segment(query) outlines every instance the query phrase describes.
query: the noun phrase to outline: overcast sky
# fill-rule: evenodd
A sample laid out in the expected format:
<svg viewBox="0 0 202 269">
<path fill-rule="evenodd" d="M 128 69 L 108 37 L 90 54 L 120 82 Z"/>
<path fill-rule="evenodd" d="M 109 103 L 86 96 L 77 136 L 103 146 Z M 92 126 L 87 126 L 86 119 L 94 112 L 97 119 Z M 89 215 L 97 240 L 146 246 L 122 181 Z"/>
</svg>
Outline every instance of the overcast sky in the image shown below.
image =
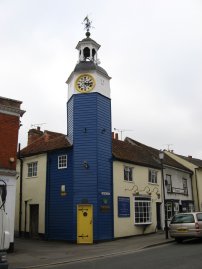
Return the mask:
<svg viewBox="0 0 202 269">
<path fill-rule="evenodd" d="M 37 124 L 41 124 L 42 130 L 47 130 L 66 133 L 66 114 L 67 86 L 65 82 L 77 63 L 78 57 L 76 46 L 79 41 L 86 36 L 82 22 L 87 13 L 93 22 L 94 27 L 91 32 L 91 38 L 101 45 L 98 55 L 102 66 L 111 77 L 112 105 L 112 127 L 122 131 L 122 138 L 128 136 L 143 143 L 158 149 L 171 148 L 178 154 L 189 155 L 202 159 L 202 0 L 196 0 L 84 0 L 0 0 L 0 96 L 23 101 L 21 108 L 27 111 L 21 119 L 23 125 L 20 129 L 19 141 L 24 148 L 26 144 L 28 130 Z"/>
</svg>

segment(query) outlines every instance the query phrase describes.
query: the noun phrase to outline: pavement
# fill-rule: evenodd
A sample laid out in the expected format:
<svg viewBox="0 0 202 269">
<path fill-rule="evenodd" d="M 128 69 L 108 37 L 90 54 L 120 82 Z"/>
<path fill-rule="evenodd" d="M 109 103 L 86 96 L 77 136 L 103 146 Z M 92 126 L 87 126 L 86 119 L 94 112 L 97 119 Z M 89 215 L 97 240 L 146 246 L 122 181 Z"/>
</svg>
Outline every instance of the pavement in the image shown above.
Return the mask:
<svg viewBox="0 0 202 269">
<path fill-rule="evenodd" d="M 63 241 L 49 241 L 32 239 L 20 238 L 15 238 L 15 249 L 13 253 L 8 253 L 9 269 L 48 268 L 52 265 L 70 263 L 83 260 L 87 260 L 109 256 L 116 255 L 138 251 L 147 247 L 151 247 L 173 242 L 174 240 L 170 238 L 165 240 L 165 234 L 161 231 L 153 234 L 136 236 L 125 238 L 118 239 L 111 241 L 98 243 L 90 245 L 79 245 L 70 243 Z"/>
</svg>

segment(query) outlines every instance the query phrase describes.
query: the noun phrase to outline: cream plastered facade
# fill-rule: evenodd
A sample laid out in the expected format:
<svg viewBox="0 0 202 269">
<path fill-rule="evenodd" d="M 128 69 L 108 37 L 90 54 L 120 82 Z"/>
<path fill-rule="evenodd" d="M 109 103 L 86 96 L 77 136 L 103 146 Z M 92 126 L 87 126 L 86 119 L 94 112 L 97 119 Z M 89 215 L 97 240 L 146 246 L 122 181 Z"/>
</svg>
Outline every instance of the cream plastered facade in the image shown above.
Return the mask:
<svg viewBox="0 0 202 269">
<path fill-rule="evenodd" d="M 169 156 L 183 165 L 188 168 L 193 172 L 192 181 L 193 199 L 194 201 L 195 211 L 202 211 L 202 168 L 197 166 L 198 165 L 193 164 L 190 162 L 170 152 L 166 151 L 165 153 Z"/>
<path fill-rule="evenodd" d="M 156 202 L 162 203 L 161 178 L 161 171 L 157 169 L 153 168 L 153 170 L 157 170 L 157 184 L 152 184 L 148 182 L 149 176 L 149 169 L 152 169 L 152 168 L 135 165 L 123 162 L 117 161 L 113 161 L 113 182 L 114 190 L 113 194 L 114 200 L 114 238 L 136 235 L 151 233 L 156 231 L 157 222 Z M 147 225 L 135 224 L 134 195 L 142 195 L 151 196 L 152 219 L 151 224 Z M 118 217 L 118 197 L 130 197 L 130 217 Z M 133 167 L 133 182 L 124 181 L 124 166 Z M 157 193 L 160 193 L 160 197 L 158 197 Z"/>
<path fill-rule="evenodd" d="M 23 180 L 22 187 L 22 216 L 21 223 L 22 221 L 21 230 L 23 233 L 25 230 L 25 201 L 27 201 L 26 226 L 26 232 L 30 232 L 30 205 L 39 205 L 39 214 L 38 233 L 45 234 L 45 208 L 46 186 L 46 168 L 47 156 L 48 155 L 44 154 L 37 155 L 23 158 L 23 177 L 22 182 Z M 20 161 L 18 160 L 17 166 L 17 170 L 19 177 L 17 181 L 16 202 L 15 227 L 15 231 L 19 231 L 19 202 L 20 196 L 19 198 L 20 190 Z M 33 162 L 37 162 L 37 176 L 32 177 L 28 177 L 28 164 Z"/>
</svg>

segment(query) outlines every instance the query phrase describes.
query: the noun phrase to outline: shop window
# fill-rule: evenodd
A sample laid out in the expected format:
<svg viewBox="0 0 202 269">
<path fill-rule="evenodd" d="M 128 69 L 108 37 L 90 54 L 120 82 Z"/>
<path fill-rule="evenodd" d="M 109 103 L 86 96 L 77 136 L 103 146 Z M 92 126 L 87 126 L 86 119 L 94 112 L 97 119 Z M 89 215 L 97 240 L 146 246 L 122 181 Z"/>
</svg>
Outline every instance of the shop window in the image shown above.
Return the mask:
<svg viewBox="0 0 202 269">
<path fill-rule="evenodd" d="M 178 213 L 179 211 L 179 202 L 174 202 L 174 215 Z"/>
<path fill-rule="evenodd" d="M 166 219 L 169 220 L 173 217 L 173 215 L 172 202 L 167 202 L 165 207 L 166 209 L 166 213 L 165 211 L 166 215 Z"/>
<path fill-rule="evenodd" d="M 194 204 L 193 203 L 189 203 L 188 208 L 188 212 L 194 212 L 195 211 Z"/>
<path fill-rule="evenodd" d="M 134 222 L 136 224 L 151 224 L 151 219 L 152 215 L 151 208 L 151 197 L 145 196 L 137 196 L 135 197 L 134 198 L 135 217 Z"/>
</svg>

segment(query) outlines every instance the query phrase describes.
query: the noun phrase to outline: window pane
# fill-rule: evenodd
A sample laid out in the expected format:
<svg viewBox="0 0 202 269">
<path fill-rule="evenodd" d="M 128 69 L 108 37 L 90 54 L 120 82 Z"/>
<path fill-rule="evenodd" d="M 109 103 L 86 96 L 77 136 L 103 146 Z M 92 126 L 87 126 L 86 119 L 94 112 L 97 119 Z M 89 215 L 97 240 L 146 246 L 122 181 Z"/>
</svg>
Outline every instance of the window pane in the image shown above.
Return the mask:
<svg viewBox="0 0 202 269">
<path fill-rule="evenodd" d="M 58 169 L 65 168 L 67 168 L 67 155 L 60 155 L 62 156 L 58 156 Z"/>
<path fill-rule="evenodd" d="M 150 169 L 149 172 L 149 182 L 152 183 L 156 184 L 157 182 L 157 171 L 153 170 Z"/>
<path fill-rule="evenodd" d="M 151 198 L 149 197 L 134 197 L 135 216 L 135 223 L 137 224 L 151 223 Z"/>
<path fill-rule="evenodd" d="M 124 180 L 128 181 L 132 181 L 133 179 L 133 168 L 131 167 L 125 166 L 124 169 Z"/>
<path fill-rule="evenodd" d="M 32 177 L 37 176 L 37 162 L 34 162 L 26 164 L 28 165 L 28 177 Z"/>
</svg>

